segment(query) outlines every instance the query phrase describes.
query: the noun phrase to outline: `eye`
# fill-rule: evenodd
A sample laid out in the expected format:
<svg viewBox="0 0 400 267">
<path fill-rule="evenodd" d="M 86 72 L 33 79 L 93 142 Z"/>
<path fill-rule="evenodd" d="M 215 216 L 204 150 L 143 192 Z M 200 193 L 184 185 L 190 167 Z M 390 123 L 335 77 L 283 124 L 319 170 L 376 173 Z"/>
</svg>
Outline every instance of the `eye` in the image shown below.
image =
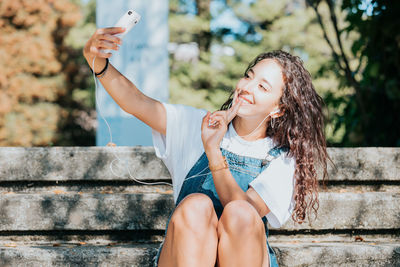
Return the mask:
<svg viewBox="0 0 400 267">
<path fill-rule="evenodd" d="M 268 91 L 268 89 L 264 87 L 264 86 L 260 84 L 259 86 L 265 91 Z"/>
<path fill-rule="evenodd" d="M 250 77 L 247 72 L 246 74 L 245 72 L 244 76 L 245 78 L 249 78 Z"/>
</svg>

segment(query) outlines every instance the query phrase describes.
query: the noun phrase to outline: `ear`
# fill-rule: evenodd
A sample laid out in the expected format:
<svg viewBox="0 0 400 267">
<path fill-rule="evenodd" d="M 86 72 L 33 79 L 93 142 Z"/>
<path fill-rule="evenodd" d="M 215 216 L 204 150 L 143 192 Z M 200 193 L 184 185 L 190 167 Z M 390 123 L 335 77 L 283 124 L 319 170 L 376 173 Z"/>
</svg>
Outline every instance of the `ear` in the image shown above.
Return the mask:
<svg viewBox="0 0 400 267">
<path fill-rule="evenodd" d="M 271 117 L 274 118 L 278 118 L 282 116 L 283 114 L 284 116 L 285 111 L 285 107 L 284 109 L 283 105 L 281 105 L 278 107 L 272 112 Z"/>
</svg>

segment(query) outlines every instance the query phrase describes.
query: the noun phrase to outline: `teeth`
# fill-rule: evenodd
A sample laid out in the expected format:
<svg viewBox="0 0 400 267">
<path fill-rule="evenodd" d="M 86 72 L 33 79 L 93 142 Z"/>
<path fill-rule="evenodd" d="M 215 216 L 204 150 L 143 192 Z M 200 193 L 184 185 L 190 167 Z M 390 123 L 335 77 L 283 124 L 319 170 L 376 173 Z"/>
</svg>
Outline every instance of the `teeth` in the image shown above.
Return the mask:
<svg viewBox="0 0 400 267">
<path fill-rule="evenodd" d="M 251 104 L 253 104 L 250 100 L 241 95 L 239 97 Z"/>
</svg>

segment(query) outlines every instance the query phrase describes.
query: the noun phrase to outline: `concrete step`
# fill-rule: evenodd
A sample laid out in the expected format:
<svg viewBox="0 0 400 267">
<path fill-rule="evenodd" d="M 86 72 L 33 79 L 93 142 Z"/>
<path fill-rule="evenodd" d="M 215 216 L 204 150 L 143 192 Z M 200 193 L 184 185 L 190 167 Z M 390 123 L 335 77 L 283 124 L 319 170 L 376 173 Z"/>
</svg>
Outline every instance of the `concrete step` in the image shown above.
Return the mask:
<svg viewBox="0 0 400 267">
<path fill-rule="evenodd" d="M 0 151 L 0 181 L 62 181 L 123 180 L 127 181 L 132 180 L 129 174 L 129 170 L 134 178 L 152 180 L 170 180 L 170 175 L 161 161 L 155 156 L 153 147 L 59 147 L 45 148 L 35 147 L 31 148 L 9 147 L 2 147 Z M 329 168 L 329 181 L 400 181 L 400 148 L 328 148 L 328 152 L 337 168 Z M 113 167 L 114 174 L 110 167 L 111 162 Z M 114 161 L 119 157 L 122 161 Z"/>
<path fill-rule="evenodd" d="M 164 229 L 168 216 L 172 212 L 173 204 L 172 194 L 103 194 L 99 193 L 89 194 L 74 194 L 6 194 L 1 196 L 0 201 L 0 231 L 43 230 L 120 230 L 131 230 Z"/>
<path fill-rule="evenodd" d="M 40 193 L 30 194 L 2 194 L 0 198 L 0 231 L 29 231 L 52 230 L 165 230 L 167 220 L 174 207 L 171 193 L 151 193 L 145 194 L 125 193 L 93 193 L 55 192 L 51 194 Z M 358 193 L 344 192 L 340 193 L 322 192 L 319 197 L 320 203 L 318 218 L 310 224 L 306 223 L 302 225 L 295 224 L 290 220 L 279 230 L 302 230 L 307 229 L 318 230 L 361 229 L 365 230 L 384 229 L 400 229 L 400 193 L 384 192 L 372 192 Z"/>
<path fill-rule="evenodd" d="M 0 151 L 0 181 L 73 181 L 80 180 L 84 181 L 111 180 L 131 180 L 127 168 L 129 166 L 132 176 L 139 179 L 149 179 L 154 180 L 165 179 L 170 180 L 170 175 L 161 160 L 157 158 L 152 147 L 42 147 L 33 147 L 29 148 L 15 147 L 3 148 Z M 118 157 L 122 161 L 115 161 Z M 114 174 L 111 170 L 111 163 Z"/>
<path fill-rule="evenodd" d="M 159 244 L 98 245 L 89 245 L 53 244 L 43 245 L 13 243 L 11 242 L 0 246 L 0 266 L 31 266 L 35 267 L 58 266 L 139 266 L 141 267 L 152 266 L 153 258 L 156 254 Z M 271 242 L 271 246 L 275 251 L 280 266 L 301 267 L 316 267 L 327 266 L 331 267 L 338 266 L 342 267 L 353 266 L 400 266 L 400 244 L 386 243 L 369 243 L 359 242 L 345 243 L 341 242 L 319 243 L 287 243 Z"/>
<path fill-rule="evenodd" d="M 139 185 L 135 182 L 121 181 L 108 182 L 98 181 L 93 184 L 83 184 L 79 182 L 60 182 L 48 185 L 48 182 L 29 181 L 27 182 L 18 182 L 17 184 L 10 182 L 6 182 L 0 183 L 0 195 L 15 194 L 85 194 L 97 193 L 104 194 L 121 193 L 125 194 L 140 193 L 145 194 L 149 193 L 166 194 L 172 194 L 172 187 L 169 185 Z M 320 193 L 357 193 L 378 192 L 385 193 L 400 194 L 400 185 L 384 184 L 377 185 L 365 184 L 350 185 L 346 184 L 321 186 L 319 192 Z"/>
<path fill-rule="evenodd" d="M 168 186 L 145 186 L 134 182 L 130 176 L 146 181 L 157 181 L 170 182 L 170 175 L 162 162 L 155 156 L 153 147 L 55 147 L 51 148 L 0 148 L 0 266 L 152 266 L 152 260 L 162 239 L 168 217 L 173 209 L 172 188 Z M 270 228 L 270 243 L 276 252 L 280 266 L 400 266 L 400 148 L 329 148 L 328 152 L 337 168 L 329 168 L 329 185 L 319 193 L 320 205 L 318 217 L 315 221 L 301 225 L 295 224 L 290 220 L 280 229 Z"/>
<path fill-rule="evenodd" d="M 119 245 L 124 244 L 136 244 L 159 243 L 164 240 L 164 230 L 141 231 L 131 230 L 99 230 L 95 231 L 85 230 L 53 230 L 49 231 L 0 231 L 0 247 L 11 243 L 22 244 L 48 245 L 49 244 L 61 244 L 73 246 L 77 246 L 83 243 L 89 245 L 101 245 L 105 246 L 109 244 Z M 286 243 L 290 244 L 309 243 L 395 243 L 400 244 L 400 230 L 364 231 L 356 230 L 336 232 L 320 231 L 287 232 L 271 229 L 269 231 L 269 241 L 275 243 Z"/>
</svg>

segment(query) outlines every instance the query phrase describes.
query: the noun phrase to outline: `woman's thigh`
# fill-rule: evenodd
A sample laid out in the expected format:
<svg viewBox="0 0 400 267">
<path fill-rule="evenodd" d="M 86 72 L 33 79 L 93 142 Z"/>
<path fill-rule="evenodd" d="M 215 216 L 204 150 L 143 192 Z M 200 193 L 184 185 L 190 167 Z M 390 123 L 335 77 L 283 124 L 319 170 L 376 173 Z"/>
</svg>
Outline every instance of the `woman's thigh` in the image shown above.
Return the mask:
<svg viewBox="0 0 400 267">
<path fill-rule="evenodd" d="M 169 223 L 178 226 L 186 226 L 192 228 L 196 230 L 203 227 L 208 227 L 212 226 L 216 229 L 218 223 L 218 219 L 214 209 L 213 203 L 210 197 L 205 194 L 199 193 L 192 193 L 185 197 L 178 205 L 175 209 L 170 219 Z"/>
<path fill-rule="evenodd" d="M 270 266 L 269 261 L 269 250 L 267 246 L 267 240 L 264 223 L 256 210 L 249 202 L 240 200 L 230 202 L 226 205 L 217 226 L 219 236 L 223 234 L 233 235 L 238 234 L 232 237 L 233 240 L 240 240 L 245 237 L 248 243 L 249 239 L 247 238 L 251 238 L 250 242 L 254 242 L 254 247 L 262 246 L 263 258 L 262 267 L 266 267 Z M 240 251 L 235 251 L 236 255 L 240 255 Z"/>
<path fill-rule="evenodd" d="M 175 209 L 169 221 L 165 237 L 158 262 L 165 266 L 169 266 L 170 258 L 173 254 L 173 248 L 178 247 L 183 244 L 176 244 L 182 240 L 185 242 L 183 249 L 190 249 L 196 246 L 200 246 L 204 247 L 205 244 L 199 243 L 199 240 L 204 240 L 204 242 L 208 242 L 206 247 L 215 247 L 208 243 L 213 239 L 211 235 L 213 231 L 209 231 L 214 229 L 216 238 L 216 232 L 218 221 L 211 199 L 207 195 L 199 193 L 193 193 L 184 198 Z M 177 235 L 181 235 L 190 230 L 191 235 L 185 235 L 184 240 L 179 238 Z M 187 247 L 189 242 L 192 247 Z M 190 236 L 196 236 L 192 240 Z M 217 247 L 217 240 L 216 240 L 215 248 Z"/>
</svg>

